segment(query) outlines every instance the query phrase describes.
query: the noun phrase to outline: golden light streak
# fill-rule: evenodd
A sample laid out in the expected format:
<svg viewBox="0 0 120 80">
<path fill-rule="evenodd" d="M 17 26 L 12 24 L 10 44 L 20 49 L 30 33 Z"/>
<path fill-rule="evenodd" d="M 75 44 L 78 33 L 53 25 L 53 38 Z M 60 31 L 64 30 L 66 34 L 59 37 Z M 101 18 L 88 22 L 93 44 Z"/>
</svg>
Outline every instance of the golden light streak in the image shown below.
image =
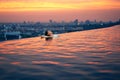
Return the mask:
<svg viewBox="0 0 120 80">
<path fill-rule="evenodd" d="M 116 8 L 118 9 L 120 8 L 120 4 L 119 2 L 117 3 L 118 2 L 103 0 L 104 1 L 100 0 L 102 1 L 97 0 L 99 1 L 91 1 L 89 0 L 89 2 L 84 1 L 80 2 L 80 0 L 78 0 L 78 2 L 75 1 L 74 3 L 73 0 L 69 0 L 71 1 L 67 3 L 68 2 L 62 3 L 64 2 L 57 3 L 60 1 L 56 2 L 54 2 L 50 1 L 52 2 L 48 1 L 50 2 L 40 1 L 42 2 L 35 0 L 35 1 L 27 2 L 27 3 L 24 1 L 13 1 L 9 2 L 11 1 L 6 2 L 8 1 L 2 2 L 0 4 L 0 11 L 24 11 L 28 10 L 26 11 L 42 10 L 70 10 L 74 9 L 72 10 L 77 9 L 77 10 L 92 9 L 112 9 Z"/>
</svg>

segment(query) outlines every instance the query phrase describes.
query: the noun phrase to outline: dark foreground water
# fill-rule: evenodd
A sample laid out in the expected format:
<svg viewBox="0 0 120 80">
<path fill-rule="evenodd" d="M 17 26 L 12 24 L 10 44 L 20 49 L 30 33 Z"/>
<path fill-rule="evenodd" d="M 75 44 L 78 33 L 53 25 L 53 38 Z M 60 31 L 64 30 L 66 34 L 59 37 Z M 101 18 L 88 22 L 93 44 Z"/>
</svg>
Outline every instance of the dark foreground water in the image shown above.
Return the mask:
<svg viewBox="0 0 120 80">
<path fill-rule="evenodd" d="M 16 40 L 1 42 L 0 45 L 0 80 L 120 80 L 120 30 L 120 26 L 113 26 L 115 27 L 100 29 L 87 31 L 79 32 L 75 32 L 71 33 L 61 34 L 60 37 L 51 41 L 45 41 L 43 38 L 41 41 L 40 37 L 33 38 L 27 39 Z"/>
</svg>

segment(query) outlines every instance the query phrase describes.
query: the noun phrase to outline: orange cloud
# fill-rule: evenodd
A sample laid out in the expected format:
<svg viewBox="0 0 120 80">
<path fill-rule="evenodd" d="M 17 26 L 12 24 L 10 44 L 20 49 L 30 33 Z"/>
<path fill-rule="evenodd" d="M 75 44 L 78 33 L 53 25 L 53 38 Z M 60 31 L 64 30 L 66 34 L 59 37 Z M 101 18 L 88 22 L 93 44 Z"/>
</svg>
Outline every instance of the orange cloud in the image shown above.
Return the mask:
<svg viewBox="0 0 120 80">
<path fill-rule="evenodd" d="M 34 10 L 68 10 L 77 9 L 81 10 L 82 8 L 82 10 L 87 9 L 111 9 L 115 8 L 119 9 L 120 7 L 120 1 L 118 0 L 58 0 L 60 1 L 56 0 L 9 0 L 11 1 L 5 0 L 1 0 L 0 3 L 0 11 L 19 11 Z"/>
<path fill-rule="evenodd" d="M 17 22 L 26 20 L 37 21 L 48 21 L 50 19 L 58 20 L 59 21 L 63 20 L 67 20 L 69 21 L 78 18 L 76 19 L 84 20 L 88 19 L 95 20 L 93 19 L 102 20 L 116 20 L 120 18 L 119 13 L 120 15 L 120 1 L 118 0 L 0 0 L 0 22 Z"/>
</svg>

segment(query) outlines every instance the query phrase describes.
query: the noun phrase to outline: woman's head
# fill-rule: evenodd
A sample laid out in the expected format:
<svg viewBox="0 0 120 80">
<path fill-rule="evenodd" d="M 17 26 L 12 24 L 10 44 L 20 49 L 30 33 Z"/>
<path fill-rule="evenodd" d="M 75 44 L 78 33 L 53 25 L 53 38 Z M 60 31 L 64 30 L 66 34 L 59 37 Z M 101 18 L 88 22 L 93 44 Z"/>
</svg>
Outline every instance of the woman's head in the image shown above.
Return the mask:
<svg viewBox="0 0 120 80">
<path fill-rule="evenodd" d="M 48 36 L 52 36 L 53 35 L 52 31 L 48 30 L 46 32 L 45 30 L 45 35 Z"/>
</svg>

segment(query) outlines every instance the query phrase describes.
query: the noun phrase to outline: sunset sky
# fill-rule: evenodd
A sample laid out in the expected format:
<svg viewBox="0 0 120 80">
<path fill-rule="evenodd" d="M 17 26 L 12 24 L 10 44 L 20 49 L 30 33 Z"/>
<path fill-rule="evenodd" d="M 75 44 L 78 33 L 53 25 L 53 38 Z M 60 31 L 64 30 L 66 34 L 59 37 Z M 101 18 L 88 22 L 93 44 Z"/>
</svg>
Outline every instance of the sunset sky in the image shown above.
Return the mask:
<svg viewBox="0 0 120 80">
<path fill-rule="evenodd" d="M 47 20 L 52 19 L 56 21 L 61 21 L 65 20 L 66 21 L 70 21 L 76 19 L 83 20 L 83 21 L 87 19 L 92 20 L 101 20 L 105 21 L 112 20 L 118 20 L 120 17 L 120 0 L 0 0 L 0 22 L 13 22 L 30 21 L 49 21 Z"/>
</svg>

